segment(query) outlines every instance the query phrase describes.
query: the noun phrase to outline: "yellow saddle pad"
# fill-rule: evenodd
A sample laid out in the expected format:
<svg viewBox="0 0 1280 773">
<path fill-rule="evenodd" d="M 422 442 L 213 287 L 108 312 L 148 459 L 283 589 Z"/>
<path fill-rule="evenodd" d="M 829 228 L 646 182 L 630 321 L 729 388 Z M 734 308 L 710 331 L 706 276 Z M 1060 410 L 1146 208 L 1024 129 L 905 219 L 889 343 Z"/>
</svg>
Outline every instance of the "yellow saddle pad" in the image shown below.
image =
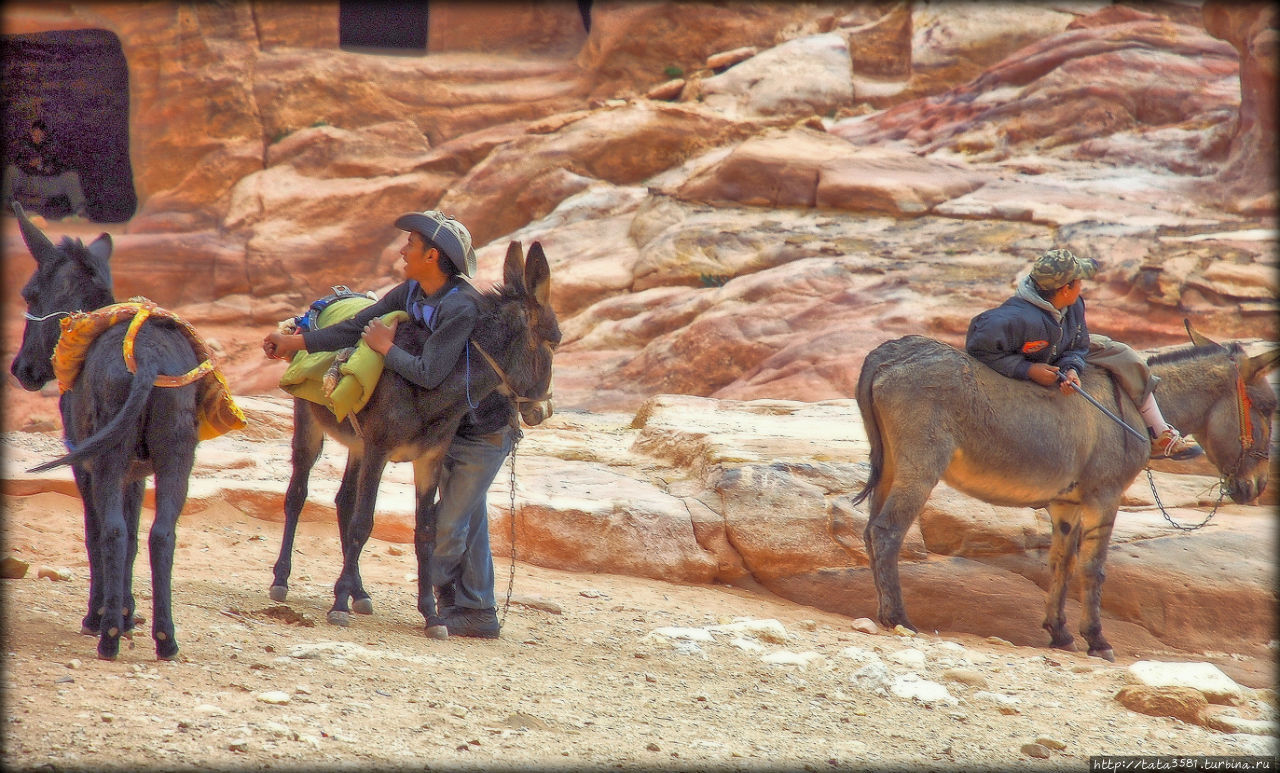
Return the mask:
<svg viewBox="0 0 1280 773">
<path fill-rule="evenodd" d="M 323 380 L 337 358 L 337 352 L 297 352 L 280 380 L 278 386 L 293 396 L 328 407 L 340 422 L 350 414 L 358 413 L 368 402 L 385 366 L 384 358 L 361 340 L 347 360 L 339 365 L 340 379 L 331 393 L 326 390 Z M 321 312 L 317 320 L 317 328 L 326 327 L 351 317 L 375 301 L 363 297 L 353 297 L 334 301 Z M 409 317 L 405 311 L 395 311 L 382 316 L 384 323 L 408 321 Z"/>
<path fill-rule="evenodd" d="M 129 320 L 130 327 L 123 344 L 123 355 L 131 372 L 136 372 L 134 357 L 134 340 L 137 330 L 149 316 L 173 320 L 188 338 L 200 363 L 195 369 L 180 376 L 158 376 L 155 383 L 159 387 L 177 387 L 196 382 L 198 389 L 198 439 L 203 441 L 246 426 L 245 416 L 233 399 L 224 377 L 217 368 L 211 351 L 199 333 L 188 323 L 169 311 L 144 298 L 135 298 L 127 302 L 115 304 L 90 312 L 77 312 L 60 321 L 61 332 L 52 357 L 52 362 L 61 393 L 70 390 L 78 377 L 90 346 L 98 336 L 113 325 Z"/>
</svg>

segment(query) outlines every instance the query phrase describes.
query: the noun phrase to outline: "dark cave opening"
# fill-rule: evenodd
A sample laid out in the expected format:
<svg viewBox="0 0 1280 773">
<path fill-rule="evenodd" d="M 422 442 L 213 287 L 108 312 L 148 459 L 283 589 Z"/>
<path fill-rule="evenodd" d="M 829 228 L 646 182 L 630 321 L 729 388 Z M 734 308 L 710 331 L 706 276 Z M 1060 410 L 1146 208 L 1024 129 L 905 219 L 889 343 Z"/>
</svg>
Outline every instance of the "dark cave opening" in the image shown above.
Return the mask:
<svg viewBox="0 0 1280 773">
<path fill-rule="evenodd" d="M 4 62 L 0 96 L 3 100 L 3 134 L 6 166 L 15 162 L 23 138 L 36 120 L 42 120 L 63 164 L 79 174 L 89 220 L 105 223 L 125 222 L 134 216 L 138 206 L 130 158 L 129 129 L 129 80 L 127 63 L 118 37 L 105 29 L 87 29 L 0 36 L 0 61 Z M 56 196 L 34 211 L 53 219 L 73 214 L 66 196 Z"/>
</svg>

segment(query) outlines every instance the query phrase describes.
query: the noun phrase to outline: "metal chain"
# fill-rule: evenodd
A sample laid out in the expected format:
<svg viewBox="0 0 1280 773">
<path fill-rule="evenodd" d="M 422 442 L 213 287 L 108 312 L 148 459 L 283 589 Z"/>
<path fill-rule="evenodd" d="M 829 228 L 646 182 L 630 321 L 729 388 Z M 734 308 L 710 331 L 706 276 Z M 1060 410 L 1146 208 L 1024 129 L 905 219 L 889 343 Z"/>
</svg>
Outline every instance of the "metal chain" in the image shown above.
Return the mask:
<svg viewBox="0 0 1280 773">
<path fill-rule="evenodd" d="M 516 453 L 522 435 L 518 427 L 509 458 L 510 465 L 509 470 L 510 507 L 509 511 L 510 531 L 511 557 L 507 590 L 500 622 L 500 627 L 505 624 L 505 618 L 509 608 L 513 590 L 516 558 L 516 465 Z"/>
<path fill-rule="evenodd" d="M 1227 488 L 1225 480 L 1221 479 L 1218 481 L 1219 489 L 1219 497 L 1212 510 L 1200 523 L 1193 526 L 1188 526 L 1175 522 L 1166 510 L 1158 494 L 1151 468 L 1147 466 L 1146 471 L 1152 493 L 1156 504 L 1166 521 L 1175 528 L 1182 531 L 1193 531 L 1204 527 L 1214 516 L 1227 495 Z"/>
</svg>

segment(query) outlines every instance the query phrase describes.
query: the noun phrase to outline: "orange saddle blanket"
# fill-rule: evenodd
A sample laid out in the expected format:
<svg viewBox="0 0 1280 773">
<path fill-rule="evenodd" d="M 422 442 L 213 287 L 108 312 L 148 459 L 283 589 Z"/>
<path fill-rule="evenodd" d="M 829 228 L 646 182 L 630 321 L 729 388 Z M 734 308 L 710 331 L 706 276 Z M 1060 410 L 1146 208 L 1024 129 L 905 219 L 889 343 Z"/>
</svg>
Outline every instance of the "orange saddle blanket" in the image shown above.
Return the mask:
<svg viewBox="0 0 1280 773">
<path fill-rule="evenodd" d="M 123 355 L 130 372 L 137 372 L 133 348 L 137 331 L 145 320 L 151 316 L 172 320 L 185 334 L 201 364 L 185 374 L 174 376 L 158 375 L 155 384 L 159 387 L 177 387 L 198 382 L 198 440 L 207 440 L 246 426 L 245 416 L 232 398 L 227 383 L 217 368 L 208 345 L 191 325 L 169 311 L 144 298 L 135 298 L 127 302 L 110 305 L 94 311 L 74 313 L 61 321 L 61 334 L 53 353 L 52 362 L 61 393 L 70 390 L 80 373 L 89 347 L 101 333 L 116 324 L 129 320 L 130 326 L 123 343 Z"/>
</svg>

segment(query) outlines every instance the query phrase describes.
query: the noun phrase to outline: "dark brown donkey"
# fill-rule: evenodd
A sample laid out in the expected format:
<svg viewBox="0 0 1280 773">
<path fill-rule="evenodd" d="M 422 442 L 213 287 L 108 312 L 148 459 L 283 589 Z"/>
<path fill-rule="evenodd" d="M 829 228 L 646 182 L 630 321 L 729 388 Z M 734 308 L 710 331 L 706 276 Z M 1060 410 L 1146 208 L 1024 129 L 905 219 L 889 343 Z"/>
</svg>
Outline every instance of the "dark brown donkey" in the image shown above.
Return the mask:
<svg viewBox="0 0 1280 773">
<path fill-rule="evenodd" d="M 157 375 L 183 375 L 200 363 L 187 336 L 170 320 L 156 319 L 141 326 L 133 343 L 138 372 L 130 373 L 122 352 L 127 324 L 116 324 L 94 339 L 73 387 L 61 396 L 60 409 L 69 454 L 35 468 L 41 470 L 70 463 L 84 505 L 85 537 L 90 569 L 88 612 L 82 622 L 82 633 L 99 636 L 97 656 L 109 660 L 117 657 L 121 636 L 134 628 L 136 604 L 132 592 L 132 573 L 146 476 L 154 473 L 156 512 L 149 536 L 153 597 L 153 635 L 159 659 L 175 659 L 178 653 L 171 610 L 171 578 L 177 520 L 185 502 L 197 441 L 197 385 L 153 389 Z M 38 390 L 56 377 L 50 360 L 60 335 L 59 320 L 75 312 L 96 310 L 114 303 L 109 262 L 113 242 L 105 232 L 86 247 L 79 239 L 64 238 L 57 247 L 27 219 L 19 205 L 14 205 L 23 237 L 38 267 L 22 292 L 28 308 L 22 343 L 10 370 L 26 390 Z"/>
<path fill-rule="evenodd" d="M 909 336 L 881 344 L 866 357 L 858 382 L 857 399 L 871 447 L 871 473 L 855 504 L 870 496 L 869 517 L 864 536 L 878 598 L 878 616 L 883 625 L 912 627 L 903 605 L 897 563 L 904 536 L 940 479 L 969 495 L 998 506 L 1046 507 L 1054 525 L 1049 557 L 1051 576 L 1044 623 L 1053 647 L 1074 650 L 1073 638 L 1066 628 L 1064 607 L 1068 581 L 1079 556 L 1084 578 L 1084 617 L 1080 629 L 1091 655 L 1114 660 L 1113 649 L 1103 636 L 1100 615 L 1104 560 L 1122 494 L 1148 462 L 1150 444 L 1136 439 L 1082 397 L 1007 378 L 955 348 L 924 337 Z M 1150 359 L 1149 364 L 1162 381 L 1158 395 L 1167 420 L 1199 439 L 1209 460 L 1221 471 L 1228 494 L 1239 504 L 1254 501 L 1267 485 L 1271 426 L 1278 399 L 1263 375 L 1277 364 L 1277 350 L 1248 358 L 1238 344 L 1221 346 L 1192 332 L 1193 346 Z M 1082 379 L 1085 390 L 1133 427 L 1144 427 L 1136 407 L 1127 399 L 1119 399 L 1106 370 L 1089 368 Z"/>
<path fill-rule="evenodd" d="M 372 529 L 378 487 L 386 462 L 413 462 L 416 503 L 415 544 L 418 566 L 418 609 L 428 622 L 437 614 L 429 570 L 436 530 L 436 489 L 446 449 L 464 415 L 495 390 L 502 390 L 515 400 L 526 423 L 534 426 L 550 415 L 553 353 L 562 336 L 550 300 L 550 271 L 541 243 L 532 243 L 526 264 L 519 242 L 512 242 L 505 257 L 504 283 L 481 295 L 480 316 L 465 354 L 439 388 L 426 391 L 389 370 L 385 370 L 358 418 L 358 434 L 348 419 L 339 423 L 328 408 L 302 399 L 295 399 L 291 479 L 286 493 L 284 534 L 269 596 L 280 602 L 286 598 L 294 534 L 308 491 L 309 476 L 327 433 L 348 447 L 348 460 L 336 498 L 343 567 L 334 589 L 335 601 L 327 617 L 332 624 L 348 625 L 351 611 L 370 614 L 373 606 L 359 576 L 358 559 Z M 396 330 L 394 343 L 414 355 L 420 352 L 427 333 L 421 325 L 401 324 Z M 440 639 L 448 634 L 443 625 L 428 625 L 427 634 Z"/>
</svg>

